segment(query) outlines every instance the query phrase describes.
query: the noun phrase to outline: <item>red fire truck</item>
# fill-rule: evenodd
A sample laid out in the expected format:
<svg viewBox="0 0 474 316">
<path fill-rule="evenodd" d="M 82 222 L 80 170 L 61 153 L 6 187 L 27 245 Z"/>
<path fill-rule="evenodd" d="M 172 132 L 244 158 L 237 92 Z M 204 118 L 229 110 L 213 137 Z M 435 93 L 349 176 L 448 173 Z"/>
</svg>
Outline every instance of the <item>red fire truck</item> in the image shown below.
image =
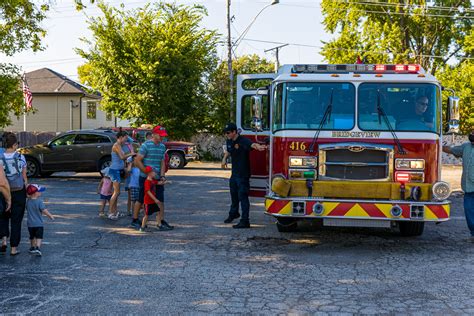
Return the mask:
<svg viewBox="0 0 474 316">
<path fill-rule="evenodd" d="M 319 220 L 326 226 L 398 228 L 403 236 L 422 235 L 425 222 L 441 222 L 449 220 L 450 203 L 447 199 L 450 193 L 449 184 L 441 181 L 442 87 L 435 77 L 427 73 L 418 65 L 374 65 L 360 64 L 334 65 L 283 65 L 277 73 L 240 75 L 237 81 L 237 123 L 242 135 L 256 141 L 269 144 L 268 152 L 251 152 L 251 195 L 265 197 L 265 213 L 277 218 L 277 229 L 282 232 L 295 231 L 301 220 Z M 448 110 L 449 131 L 453 132 L 458 129 L 459 119 L 458 98 L 450 96 Z"/>
</svg>

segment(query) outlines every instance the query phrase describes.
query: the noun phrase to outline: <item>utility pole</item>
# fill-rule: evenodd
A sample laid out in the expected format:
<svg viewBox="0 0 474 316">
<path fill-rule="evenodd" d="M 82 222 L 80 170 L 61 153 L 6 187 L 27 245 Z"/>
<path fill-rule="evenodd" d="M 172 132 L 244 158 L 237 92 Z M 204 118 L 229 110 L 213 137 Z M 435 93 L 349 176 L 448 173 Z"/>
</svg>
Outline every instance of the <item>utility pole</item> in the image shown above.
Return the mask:
<svg viewBox="0 0 474 316">
<path fill-rule="evenodd" d="M 279 57 L 279 50 L 284 47 L 290 45 L 288 44 L 284 44 L 282 45 L 265 50 L 264 52 L 275 51 L 276 62 L 275 63 L 275 72 L 278 72 L 279 66 L 280 68 Z"/>
<path fill-rule="evenodd" d="M 228 36 L 227 40 L 228 50 L 228 65 L 229 81 L 230 87 L 229 92 L 230 90 L 230 120 L 233 121 L 233 108 L 234 80 L 232 62 L 232 49 L 231 26 L 231 11 L 230 13 L 231 5 L 231 0 L 227 0 L 227 26 Z"/>
</svg>

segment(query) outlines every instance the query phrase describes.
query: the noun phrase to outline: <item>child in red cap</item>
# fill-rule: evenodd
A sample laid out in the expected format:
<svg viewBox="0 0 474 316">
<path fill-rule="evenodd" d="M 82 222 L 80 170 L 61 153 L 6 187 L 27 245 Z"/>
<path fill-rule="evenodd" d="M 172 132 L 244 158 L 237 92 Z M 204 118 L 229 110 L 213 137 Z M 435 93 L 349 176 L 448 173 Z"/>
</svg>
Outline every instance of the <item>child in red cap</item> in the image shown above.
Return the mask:
<svg viewBox="0 0 474 316">
<path fill-rule="evenodd" d="M 147 226 L 148 216 L 154 214 L 152 213 L 157 213 L 156 217 L 157 225 L 160 230 L 172 230 L 165 225 L 160 224 L 163 219 L 163 215 L 164 207 L 163 198 L 156 195 L 156 185 L 164 185 L 166 181 L 165 179 L 160 180 L 156 180 L 156 174 L 151 166 L 146 166 L 145 171 L 147 177 L 144 184 L 144 215 L 141 226 L 139 230 L 141 232 L 145 232 L 146 226 Z"/>
<path fill-rule="evenodd" d="M 26 204 L 27 218 L 27 224 L 30 237 L 30 246 L 29 253 L 34 255 L 41 256 L 42 254 L 40 249 L 43 238 L 43 219 L 42 215 L 44 214 L 52 220 L 54 220 L 54 216 L 46 208 L 42 199 L 41 198 L 41 192 L 45 191 L 45 188 L 35 184 L 29 184 L 26 190 L 28 197 Z"/>
</svg>

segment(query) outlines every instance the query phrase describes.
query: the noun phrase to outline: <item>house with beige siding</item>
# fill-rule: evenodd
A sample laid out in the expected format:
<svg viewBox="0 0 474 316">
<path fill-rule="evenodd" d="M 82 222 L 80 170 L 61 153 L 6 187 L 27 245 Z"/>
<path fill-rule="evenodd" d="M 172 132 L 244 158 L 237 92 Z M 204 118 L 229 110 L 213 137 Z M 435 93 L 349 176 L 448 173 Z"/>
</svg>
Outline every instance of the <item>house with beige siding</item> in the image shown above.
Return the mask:
<svg viewBox="0 0 474 316">
<path fill-rule="evenodd" d="M 120 120 L 116 118 L 110 113 L 106 113 L 100 109 L 101 94 L 97 92 L 92 92 L 86 87 L 48 68 L 44 68 L 26 73 L 26 80 L 33 96 L 33 104 L 34 112 L 31 112 L 24 116 L 18 118 L 14 116 L 11 117 L 12 124 L 4 130 L 17 131 L 27 131 L 62 132 L 75 129 L 93 129 L 101 127 L 107 127 L 128 126 L 130 122 Z"/>
</svg>

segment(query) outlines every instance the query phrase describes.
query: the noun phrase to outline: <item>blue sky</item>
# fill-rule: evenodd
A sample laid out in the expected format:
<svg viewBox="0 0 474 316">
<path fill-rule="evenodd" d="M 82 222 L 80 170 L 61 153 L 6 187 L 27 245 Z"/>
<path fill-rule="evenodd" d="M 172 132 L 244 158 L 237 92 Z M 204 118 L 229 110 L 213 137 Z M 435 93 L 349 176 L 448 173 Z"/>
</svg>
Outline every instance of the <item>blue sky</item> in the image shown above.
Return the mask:
<svg viewBox="0 0 474 316">
<path fill-rule="evenodd" d="M 263 41 L 285 43 L 292 44 L 280 50 L 280 63 L 318 63 L 323 61 L 319 53 L 321 45 L 321 40 L 328 40 L 331 36 L 326 33 L 322 24 L 322 17 L 319 0 L 280 0 L 280 4 L 270 6 L 263 11 L 252 26 L 242 42 L 236 49 L 236 55 L 257 54 L 270 60 L 274 61 L 274 56 L 271 52 L 265 53 L 264 50 L 280 45 L 279 44 L 258 42 Z M 79 38 L 92 36 L 87 27 L 87 16 L 99 16 L 99 11 L 96 6 L 90 4 L 84 12 L 76 12 L 72 0 L 56 0 L 43 24 L 48 33 L 44 41 L 46 47 L 44 51 L 36 53 L 27 50 L 12 57 L 0 56 L 2 61 L 14 63 L 22 67 L 25 72 L 45 67 L 50 68 L 77 81 L 77 67 L 84 62 L 73 50 L 77 47 L 85 47 Z M 235 17 L 232 28 L 232 36 L 235 40 L 240 34 L 251 22 L 257 13 L 272 0 L 232 0 L 232 13 Z M 208 0 L 194 1 L 182 0 L 176 2 L 180 4 L 191 4 L 198 3 L 204 5 L 208 10 L 208 15 L 203 22 L 203 27 L 217 30 L 222 36 L 226 36 L 226 0 Z M 134 8 L 143 6 L 150 1 L 136 0 L 121 1 L 115 0 L 106 1 L 115 6 L 125 3 L 125 8 Z M 226 47 L 218 47 L 220 59 L 226 59 Z"/>
</svg>

